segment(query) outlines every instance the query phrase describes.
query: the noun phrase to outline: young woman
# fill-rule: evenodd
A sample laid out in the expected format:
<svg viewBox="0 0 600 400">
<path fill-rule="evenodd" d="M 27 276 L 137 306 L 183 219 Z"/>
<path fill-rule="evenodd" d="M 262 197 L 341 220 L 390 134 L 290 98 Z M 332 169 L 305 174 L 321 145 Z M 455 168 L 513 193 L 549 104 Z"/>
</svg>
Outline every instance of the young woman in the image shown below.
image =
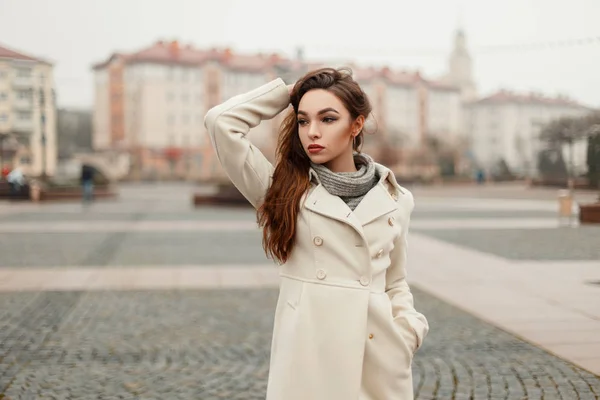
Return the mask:
<svg viewBox="0 0 600 400">
<path fill-rule="evenodd" d="M 410 217 L 414 204 L 412 194 L 398 184 L 391 171 L 360 152 L 365 121 L 371 111 L 369 100 L 347 70 L 321 69 L 307 74 L 294 85 L 288 87 L 280 78 L 248 93 L 234 97 L 209 111 L 204 121 L 219 160 L 233 183 L 257 210 L 258 220 L 263 230 L 263 245 L 267 254 L 279 262 L 280 290 L 275 314 L 267 400 L 404 400 L 413 398 L 411 366 L 414 353 L 420 347 L 429 328 L 426 318 L 414 309 L 412 295 L 406 281 L 407 236 Z M 291 102 L 292 107 L 282 123 L 277 150 L 277 160 L 275 168 L 246 137 L 250 129 L 288 108 Z"/>
</svg>

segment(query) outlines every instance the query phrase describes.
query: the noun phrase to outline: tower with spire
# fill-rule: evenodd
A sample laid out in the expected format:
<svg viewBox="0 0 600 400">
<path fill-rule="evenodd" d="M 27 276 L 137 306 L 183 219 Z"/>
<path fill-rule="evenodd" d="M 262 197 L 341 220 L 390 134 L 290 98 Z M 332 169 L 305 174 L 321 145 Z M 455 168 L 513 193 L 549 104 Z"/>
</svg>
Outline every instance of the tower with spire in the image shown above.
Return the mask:
<svg viewBox="0 0 600 400">
<path fill-rule="evenodd" d="M 448 72 L 446 79 L 448 82 L 460 88 L 463 101 L 471 100 L 477 97 L 476 87 L 473 76 L 473 63 L 467 47 L 467 42 L 466 35 L 461 26 L 455 32 L 453 49 L 448 60 Z"/>
</svg>

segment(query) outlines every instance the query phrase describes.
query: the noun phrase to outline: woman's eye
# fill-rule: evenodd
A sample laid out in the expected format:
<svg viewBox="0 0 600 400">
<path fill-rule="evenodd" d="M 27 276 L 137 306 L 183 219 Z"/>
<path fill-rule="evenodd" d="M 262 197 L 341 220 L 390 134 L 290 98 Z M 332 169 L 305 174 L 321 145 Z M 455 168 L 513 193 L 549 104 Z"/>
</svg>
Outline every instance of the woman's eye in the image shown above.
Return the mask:
<svg viewBox="0 0 600 400">
<path fill-rule="evenodd" d="M 307 121 L 303 120 L 298 120 L 298 125 L 303 126 L 307 124 Z"/>
<path fill-rule="evenodd" d="M 322 122 L 329 123 L 336 121 L 336 118 L 329 117 L 325 117 Z"/>
</svg>

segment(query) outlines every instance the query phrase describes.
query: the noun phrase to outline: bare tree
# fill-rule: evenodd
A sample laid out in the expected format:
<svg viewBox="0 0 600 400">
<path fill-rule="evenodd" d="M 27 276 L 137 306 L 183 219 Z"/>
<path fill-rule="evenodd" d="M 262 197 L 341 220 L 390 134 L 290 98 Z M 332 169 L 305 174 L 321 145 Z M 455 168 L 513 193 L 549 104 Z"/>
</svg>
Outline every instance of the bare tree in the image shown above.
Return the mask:
<svg viewBox="0 0 600 400">
<path fill-rule="evenodd" d="M 543 140 L 549 144 L 551 148 L 561 149 L 562 145 L 567 144 L 569 148 L 568 173 L 568 186 L 571 190 L 574 185 L 574 178 L 573 174 L 574 166 L 574 143 L 579 140 L 582 140 L 585 136 L 585 132 L 583 120 L 582 118 L 569 117 L 563 117 L 549 123 L 543 127 L 540 136 Z"/>
<path fill-rule="evenodd" d="M 569 165 L 568 169 L 569 183 L 569 187 L 573 188 L 573 159 L 574 143 L 578 141 L 583 140 L 592 136 L 599 134 L 600 130 L 600 112 L 596 111 L 582 117 L 564 117 L 551 122 L 543 127 L 540 135 L 541 139 L 548 143 L 551 147 L 559 149 L 562 145 L 567 144 L 569 147 Z"/>
</svg>

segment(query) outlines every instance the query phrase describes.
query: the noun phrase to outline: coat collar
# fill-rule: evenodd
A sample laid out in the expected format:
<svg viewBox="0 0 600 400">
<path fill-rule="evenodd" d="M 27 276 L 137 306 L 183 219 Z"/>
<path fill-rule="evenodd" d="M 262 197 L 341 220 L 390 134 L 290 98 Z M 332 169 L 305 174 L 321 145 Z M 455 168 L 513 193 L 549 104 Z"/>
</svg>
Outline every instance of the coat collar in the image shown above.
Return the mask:
<svg viewBox="0 0 600 400">
<path fill-rule="evenodd" d="M 375 166 L 379 176 L 380 176 L 380 183 L 387 180 L 387 183 L 404 195 L 406 191 L 398 184 L 394 174 L 390 169 L 381 164 L 375 163 Z M 319 177 L 315 170 L 311 167 L 309 170 L 309 180 L 317 185 L 321 184 Z"/>
<path fill-rule="evenodd" d="M 374 220 L 398 208 L 398 204 L 393 195 L 399 191 L 402 196 L 406 193 L 398 184 L 392 171 L 382 165 L 375 163 L 380 178 L 379 182 L 368 192 L 353 212 L 340 197 L 332 195 L 322 186 L 315 171 L 311 168 L 309 172 L 309 176 L 311 180 L 315 185 L 307 196 L 304 204 L 307 209 L 317 213 L 350 225 L 364 238 L 363 227 Z"/>
</svg>

